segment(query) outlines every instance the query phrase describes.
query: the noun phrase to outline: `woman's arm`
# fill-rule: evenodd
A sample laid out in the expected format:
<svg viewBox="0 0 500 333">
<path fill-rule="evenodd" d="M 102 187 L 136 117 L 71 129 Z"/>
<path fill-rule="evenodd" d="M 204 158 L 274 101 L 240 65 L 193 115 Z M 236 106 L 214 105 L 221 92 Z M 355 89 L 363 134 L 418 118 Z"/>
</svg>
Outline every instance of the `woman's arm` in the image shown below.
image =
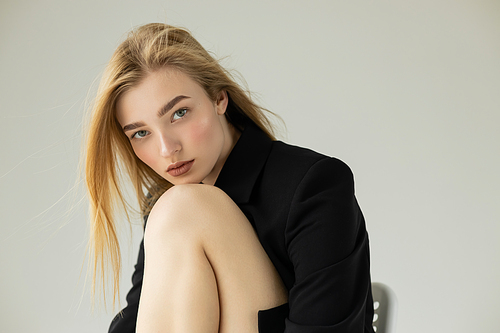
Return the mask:
<svg viewBox="0 0 500 333">
<path fill-rule="evenodd" d="M 302 180 L 295 193 L 287 223 L 286 236 L 287 248 L 295 270 L 295 282 L 289 293 L 290 312 L 286 324 L 286 332 L 372 332 L 371 323 L 373 310 L 372 306 L 368 240 L 363 217 L 355 198 L 353 177 L 349 168 L 339 160 L 327 158 L 315 163 Z"/>
</svg>

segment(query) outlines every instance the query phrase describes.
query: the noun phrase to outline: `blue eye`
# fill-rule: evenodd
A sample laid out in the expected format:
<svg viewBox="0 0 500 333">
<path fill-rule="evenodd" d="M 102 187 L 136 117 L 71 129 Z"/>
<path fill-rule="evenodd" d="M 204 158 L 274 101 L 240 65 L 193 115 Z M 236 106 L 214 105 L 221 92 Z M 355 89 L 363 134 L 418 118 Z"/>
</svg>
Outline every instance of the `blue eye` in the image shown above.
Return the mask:
<svg viewBox="0 0 500 333">
<path fill-rule="evenodd" d="M 146 135 L 147 137 L 148 131 L 144 130 L 140 130 L 140 131 L 135 132 L 132 137 L 133 138 L 138 138 L 136 139 L 144 138 Z"/>
<path fill-rule="evenodd" d="M 184 117 L 187 112 L 187 109 L 184 108 L 184 109 L 177 110 L 176 113 L 175 111 L 172 117 L 173 120 L 177 120 L 183 117 Z"/>
</svg>

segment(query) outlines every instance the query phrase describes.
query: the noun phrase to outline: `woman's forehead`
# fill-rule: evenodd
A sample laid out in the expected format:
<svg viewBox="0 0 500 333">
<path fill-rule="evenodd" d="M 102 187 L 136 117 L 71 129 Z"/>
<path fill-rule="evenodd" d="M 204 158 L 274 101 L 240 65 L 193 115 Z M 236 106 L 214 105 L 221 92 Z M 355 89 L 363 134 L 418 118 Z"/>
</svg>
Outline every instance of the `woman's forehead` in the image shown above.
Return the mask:
<svg viewBox="0 0 500 333">
<path fill-rule="evenodd" d="M 187 99 L 199 100 L 208 97 L 204 89 L 196 82 L 187 75 L 178 70 L 166 68 L 149 73 L 137 86 L 131 88 L 119 97 L 116 104 L 116 117 L 120 123 L 129 121 L 129 118 L 135 118 L 139 115 L 144 116 L 151 113 L 159 113 L 165 106 L 169 109 L 168 105 L 173 101 Z"/>
</svg>

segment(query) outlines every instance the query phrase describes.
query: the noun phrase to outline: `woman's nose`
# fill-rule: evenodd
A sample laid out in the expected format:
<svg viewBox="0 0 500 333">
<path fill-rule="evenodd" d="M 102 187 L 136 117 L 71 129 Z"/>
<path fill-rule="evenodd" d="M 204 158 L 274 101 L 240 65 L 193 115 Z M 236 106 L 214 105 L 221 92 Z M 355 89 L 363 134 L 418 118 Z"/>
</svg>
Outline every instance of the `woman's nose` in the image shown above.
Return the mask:
<svg viewBox="0 0 500 333">
<path fill-rule="evenodd" d="M 160 134 L 160 155 L 163 157 L 172 157 L 176 153 L 181 150 L 181 146 L 179 142 L 174 138 L 168 135 L 164 134 Z"/>
</svg>

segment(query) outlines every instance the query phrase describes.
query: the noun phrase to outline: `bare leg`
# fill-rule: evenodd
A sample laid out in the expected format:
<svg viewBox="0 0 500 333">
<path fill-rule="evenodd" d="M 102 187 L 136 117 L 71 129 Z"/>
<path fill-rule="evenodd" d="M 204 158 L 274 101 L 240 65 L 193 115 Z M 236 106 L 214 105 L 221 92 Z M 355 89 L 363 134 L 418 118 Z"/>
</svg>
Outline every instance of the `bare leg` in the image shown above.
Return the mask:
<svg viewBox="0 0 500 333">
<path fill-rule="evenodd" d="M 179 185 L 170 189 L 158 200 L 149 217 L 145 235 L 145 270 L 136 332 L 258 332 L 257 310 L 267 309 L 287 302 L 287 293 L 279 276 L 260 243 L 251 225 L 244 215 L 229 197 L 216 187 L 205 185 Z"/>
</svg>

